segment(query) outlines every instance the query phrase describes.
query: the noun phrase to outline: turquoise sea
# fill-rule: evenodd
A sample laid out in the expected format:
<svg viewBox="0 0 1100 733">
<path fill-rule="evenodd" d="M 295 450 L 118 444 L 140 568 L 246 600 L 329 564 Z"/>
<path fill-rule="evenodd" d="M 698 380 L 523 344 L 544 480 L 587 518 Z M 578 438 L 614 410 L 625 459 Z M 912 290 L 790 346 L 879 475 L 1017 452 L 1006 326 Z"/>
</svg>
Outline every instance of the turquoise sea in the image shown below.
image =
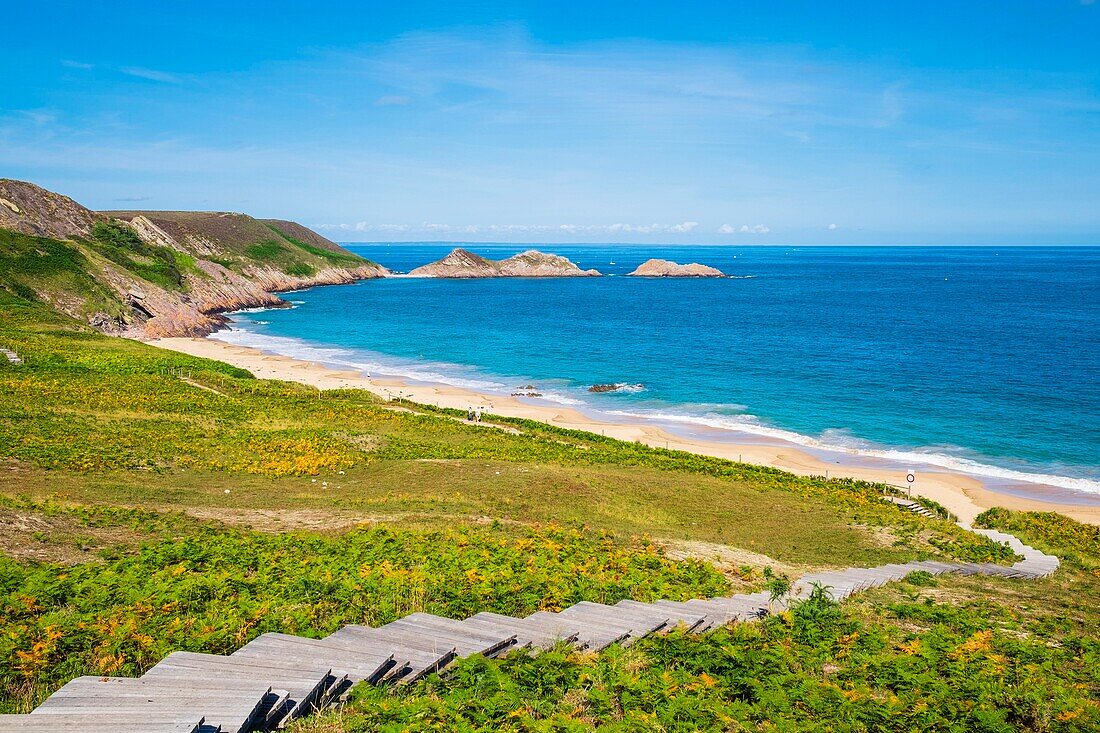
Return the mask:
<svg viewBox="0 0 1100 733">
<path fill-rule="evenodd" d="M 389 279 L 292 293 L 293 309 L 237 314 L 233 328 L 215 337 L 330 364 L 501 393 L 532 383 L 549 399 L 614 419 L 649 419 L 677 432 L 742 441 L 793 441 L 820 453 L 922 470 L 957 469 L 983 476 L 992 487 L 1015 492 L 1036 481 L 1078 498 L 1100 497 L 1100 248 L 600 246 L 542 245 L 610 278 L 468 280 Z M 454 243 L 349 245 L 353 250 L 394 270 L 405 271 L 444 256 Z M 639 279 L 622 276 L 650 256 L 716 265 L 733 277 L 707 280 Z M 470 244 L 468 249 L 493 258 L 504 258 L 529 246 Z M 620 383 L 616 392 L 592 394 L 589 385 Z"/>
</svg>

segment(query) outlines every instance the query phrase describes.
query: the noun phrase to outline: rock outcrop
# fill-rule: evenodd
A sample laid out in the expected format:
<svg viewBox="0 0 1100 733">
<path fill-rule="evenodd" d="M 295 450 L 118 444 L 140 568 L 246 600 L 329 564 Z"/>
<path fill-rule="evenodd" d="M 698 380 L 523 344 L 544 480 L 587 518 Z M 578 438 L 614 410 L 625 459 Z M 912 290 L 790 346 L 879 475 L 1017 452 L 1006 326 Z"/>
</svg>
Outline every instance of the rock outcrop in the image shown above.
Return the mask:
<svg viewBox="0 0 1100 733">
<path fill-rule="evenodd" d="M 102 331 L 139 338 L 205 335 L 225 325 L 224 312 L 254 307 L 278 307 L 287 304 L 274 293 L 321 285 L 342 284 L 390 275 L 389 271 L 354 254 L 297 223 L 279 220 L 258 220 L 243 214 L 214 212 L 92 211 L 66 197 L 27 182 L 0 179 L 0 228 L 54 241 L 47 246 L 70 253 L 58 261 L 71 270 L 45 277 L 29 270 L 25 275 L 11 267 L 0 286 L 18 293 L 27 293 L 55 309 L 86 322 Z M 0 257 L 16 262 L 33 258 L 47 243 L 27 237 L 0 247 Z M 159 263 L 159 275 L 150 275 L 149 263 Z M 82 285 L 72 286 L 74 276 Z"/>
<path fill-rule="evenodd" d="M 500 276 L 499 263 L 480 256 L 461 248 L 456 248 L 445 257 L 433 263 L 418 267 L 409 272 L 410 277 L 464 278 L 483 278 Z"/>
<path fill-rule="evenodd" d="M 715 268 L 695 263 L 681 264 L 661 259 L 649 259 L 629 274 L 629 276 L 640 277 L 724 277 L 724 273 Z"/>
<path fill-rule="evenodd" d="M 0 228 L 35 236 L 66 239 L 91 235 L 95 221 L 105 219 L 66 196 L 48 190 L 31 183 L 9 179 L 0 179 Z"/>
<path fill-rule="evenodd" d="M 503 260 L 490 260 L 458 247 L 439 261 L 416 268 L 409 273 L 409 277 L 460 278 L 464 279 L 506 277 L 587 277 L 601 275 L 595 270 L 582 270 L 567 258 L 534 250 L 529 250 Z"/>
</svg>

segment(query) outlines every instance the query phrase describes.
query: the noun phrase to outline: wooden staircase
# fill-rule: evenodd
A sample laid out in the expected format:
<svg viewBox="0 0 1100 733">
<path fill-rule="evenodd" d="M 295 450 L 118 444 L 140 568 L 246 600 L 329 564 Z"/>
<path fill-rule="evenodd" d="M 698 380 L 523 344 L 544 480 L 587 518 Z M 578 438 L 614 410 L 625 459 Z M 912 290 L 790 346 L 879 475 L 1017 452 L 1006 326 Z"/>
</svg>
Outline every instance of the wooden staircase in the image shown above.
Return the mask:
<svg viewBox="0 0 1100 733">
<path fill-rule="evenodd" d="M 493 658 L 519 649 L 537 651 L 561 643 L 594 651 L 679 627 L 696 634 L 731 623 L 749 622 L 769 614 L 768 592 L 675 602 L 662 600 L 650 603 L 625 600 L 612 606 L 584 601 L 559 612 L 537 612 L 523 619 L 483 612 L 461 621 L 418 612 L 378 628 L 349 625 L 320 640 L 267 632 L 228 656 L 183 652 L 171 653 L 140 678 L 80 677 L 69 682 L 28 715 L 0 715 L 0 732 L 165 733 L 239 733 L 279 729 L 297 718 L 341 703 L 354 685 L 363 682 L 375 685 L 405 685 L 446 667 L 456 658 L 479 654 Z M 773 609 L 807 597 L 818 584 L 835 599 L 901 579 L 912 572 L 978 574 L 1017 578 L 1039 578 L 1053 573 L 1060 560 L 1021 543 L 1015 536 L 993 530 L 972 530 L 1009 546 L 1024 559 L 1012 566 L 924 561 L 808 574 L 797 580 L 787 596 L 770 604 Z"/>
</svg>

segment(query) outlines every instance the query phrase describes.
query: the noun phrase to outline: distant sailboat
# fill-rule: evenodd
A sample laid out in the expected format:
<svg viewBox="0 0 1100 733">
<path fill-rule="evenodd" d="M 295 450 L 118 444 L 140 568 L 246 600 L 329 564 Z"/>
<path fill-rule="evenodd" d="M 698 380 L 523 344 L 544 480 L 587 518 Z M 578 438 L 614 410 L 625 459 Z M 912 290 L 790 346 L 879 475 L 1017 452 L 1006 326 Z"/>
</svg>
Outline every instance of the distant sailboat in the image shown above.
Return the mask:
<svg viewBox="0 0 1100 733">
<path fill-rule="evenodd" d="M 617 264 L 613 261 L 610 261 L 609 264 L 610 265 L 614 265 Z"/>
</svg>

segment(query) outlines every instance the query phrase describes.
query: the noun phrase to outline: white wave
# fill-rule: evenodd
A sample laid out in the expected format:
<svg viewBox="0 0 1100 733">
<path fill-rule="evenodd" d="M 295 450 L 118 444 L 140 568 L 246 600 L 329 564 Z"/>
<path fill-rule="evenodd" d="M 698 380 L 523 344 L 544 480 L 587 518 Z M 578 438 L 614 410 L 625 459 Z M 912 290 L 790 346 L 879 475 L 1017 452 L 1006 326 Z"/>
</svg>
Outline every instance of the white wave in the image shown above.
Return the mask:
<svg viewBox="0 0 1100 733">
<path fill-rule="evenodd" d="M 270 323 L 269 321 L 259 320 L 253 320 L 251 321 L 253 324 L 260 325 L 269 325 Z"/>
<path fill-rule="evenodd" d="M 396 361 L 388 361 L 368 352 L 345 348 L 320 346 L 295 338 L 261 334 L 245 329 L 237 329 L 214 332 L 210 338 L 233 344 L 262 350 L 297 359 L 356 370 L 368 374 L 382 374 L 409 379 L 418 382 L 444 384 L 474 390 L 501 391 L 507 386 L 499 382 L 463 377 L 443 371 L 447 365 L 430 365 L 426 368 Z"/>
<path fill-rule="evenodd" d="M 752 414 L 731 415 L 708 412 L 700 414 L 686 414 L 663 411 L 601 410 L 605 414 L 663 422 L 702 426 L 750 434 L 820 450 L 888 460 L 903 469 L 931 466 L 1001 481 L 1037 484 L 1100 495 L 1100 484 L 1098 480 L 1007 468 L 944 452 L 950 448 L 905 449 L 877 446 L 840 431 L 827 431 L 817 438 L 763 424 Z M 348 368 L 369 374 L 384 374 L 426 383 L 445 384 L 468 389 L 503 394 L 511 393 L 506 383 L 462 376 L 450 372 L 462 368 L 457 365 L 440 364 L 414 365 L 355 349 L 320 346 L 295 338 L 260 334 L 246 329 L 237 328 L 213 333 L 210 338 L 267 351 L 294 358 Z M 583 400 L 555 392 L 543 392 L 540 400 L 564 405 L 579 406 L 590 404 Z M 644 386 L 622 384 L 616 391 L 640 391 Z"/>
<path fill-rule="evenodd" d="M 568 406 L 578 406 L 587 404 L 582 400 L 555 393 L 551 392 L 539 392 L 540 396 L 537 399 Z"/>
<path fill-rule="evenodd" d="M 753 415 L 728 416 L 712 414 L 692 415 L 664 412 L 609 411 L 609 414 L 665 422 L 704 426 L 761 436 L 816 449 L 888 460 L 905 467 L 930 466 L 998 480 L 1045 485 L 1087 493 L 1100 494 L 1100 481 L 1091 479 L 1020 470 L 997 466 L 960 456 L 951 455 L 931 449 L 898 449 L 876 446 L 837 431 L 828 431 L 818 438 L 764 425 Z"/>
<path fill-rule="evenodd" d="M 589 388 L 589 392 L 600 393 L 636 393 L 645 391 L 645 385 L 640 383 L 613 383 L 611 389 L 597 389 Z M 604 387 L 607 385 L 597 385 L 596 386 Z"/>
</svg>

